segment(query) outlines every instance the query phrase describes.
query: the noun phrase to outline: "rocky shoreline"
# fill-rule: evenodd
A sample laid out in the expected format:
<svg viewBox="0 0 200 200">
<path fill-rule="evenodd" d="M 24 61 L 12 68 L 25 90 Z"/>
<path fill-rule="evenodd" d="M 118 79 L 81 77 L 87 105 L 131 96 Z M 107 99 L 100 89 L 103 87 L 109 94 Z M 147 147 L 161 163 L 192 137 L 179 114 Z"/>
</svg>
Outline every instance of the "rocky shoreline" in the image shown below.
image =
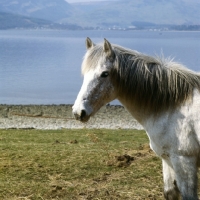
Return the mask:
<svg viewBox="0 0 200 200">
<path fill-rule="evenodd" d="M 0 105 L 0 129 L 54 129 L 54 130 L 63 128 L 70 129 L 92 128 L 96 129 L 100 128 L 111 129 L 143 129 L 140 124 L 138 124 L 136 120 L 125 110 L 123 106 L 115 105 L 108 105 L 104 107 L 93 117 L 86 123 L 82 123 L 75 120 L 72 114 L 72 105 Z"/>
</svg>

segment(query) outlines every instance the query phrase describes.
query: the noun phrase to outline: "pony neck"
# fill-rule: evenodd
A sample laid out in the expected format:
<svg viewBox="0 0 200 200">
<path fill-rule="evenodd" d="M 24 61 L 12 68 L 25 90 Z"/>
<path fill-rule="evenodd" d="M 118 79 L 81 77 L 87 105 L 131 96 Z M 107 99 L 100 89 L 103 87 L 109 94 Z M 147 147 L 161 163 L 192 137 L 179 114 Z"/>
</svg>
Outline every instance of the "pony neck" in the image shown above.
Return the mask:
<svg viewBox="0 0 200 200">
<path fill-rule="evenodd" d="M 122 98 L 118 98 L 118 99 L 122 104 L 128 111 L 140 124 L 144 126 L 144 124 L 147 119 L 147 118 L 151 117 L 152 113 L 151 114 L 146 111 L 148 110 L 144 109 L 141 109 L 140 107 L 140 109 L 135 106 L 134 107 L 134 102 L 128 101 Z"/>
</svg>

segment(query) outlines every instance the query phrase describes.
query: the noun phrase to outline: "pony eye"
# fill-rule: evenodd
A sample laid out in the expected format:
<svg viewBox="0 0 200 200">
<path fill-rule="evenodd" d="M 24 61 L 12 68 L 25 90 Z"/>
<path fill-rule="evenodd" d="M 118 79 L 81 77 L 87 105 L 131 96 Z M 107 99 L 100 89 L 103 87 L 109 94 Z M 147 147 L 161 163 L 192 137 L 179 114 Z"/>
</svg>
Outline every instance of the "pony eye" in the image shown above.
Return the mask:
<svg viewBox="0 0 200 200">
<path fill-rule="evenodd" d="M 104 78 L 108 76 L 110 74 L 106 71 L 104 72 L 102 72 L 101 77 L 103 77 Z"/>
</svg>

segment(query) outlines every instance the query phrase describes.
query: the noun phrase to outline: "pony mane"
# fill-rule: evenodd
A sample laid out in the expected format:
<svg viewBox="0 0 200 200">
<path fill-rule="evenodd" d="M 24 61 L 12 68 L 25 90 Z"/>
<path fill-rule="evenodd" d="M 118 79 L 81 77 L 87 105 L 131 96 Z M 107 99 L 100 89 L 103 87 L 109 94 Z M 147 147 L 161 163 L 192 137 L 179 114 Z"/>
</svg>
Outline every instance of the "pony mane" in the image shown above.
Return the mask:
<svg viewBox="0 0 200 200">
<path fill-rule="evenodd" d="M 145 55 L 141 53 L 112 44 L 113 51 L 115 56 L 114 64 L 111 74 L 111 80 L 113 84 L 117 90 L 120 97 L 122 97 L 128 101 L 133 104 L 138 108 L 152 113 L 157 114 L 165 110 L 171 109 L 181 105 L 190 98 L 192 98 L 193 92 L 196 87 L 200 92 L 200 74 L 192 71 L 186 68 L 182 65 L 173 61 L 172 59 L 165 59 L 161 57 L 153 57 Z M 83 74 L 90 69 L 95 68 L 98 62 L 101 62 L 101 58 L 105 60 L 105 56 L 102 44 L 94 46 L 91 50 L 90 49 L 87 53 L 83 62 L 82 69 Z"/>
</svg>

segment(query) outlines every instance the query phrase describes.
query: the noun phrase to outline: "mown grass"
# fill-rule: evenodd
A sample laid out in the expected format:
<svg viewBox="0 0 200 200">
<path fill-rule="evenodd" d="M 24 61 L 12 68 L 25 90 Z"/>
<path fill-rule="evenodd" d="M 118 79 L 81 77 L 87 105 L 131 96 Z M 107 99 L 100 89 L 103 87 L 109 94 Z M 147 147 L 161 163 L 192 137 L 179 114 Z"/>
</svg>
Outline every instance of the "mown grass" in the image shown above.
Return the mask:
<svg viewBox="0 0 200 200">
<path fill-rule="evenodd" d="M 144 131 L 128 130 L 94 130 L 83 129 L 79 130 L 0 130 L 0 199 L 4 200 L 29 199 L 33 200 L 40 199 L 50 200 L 53 199 L 71 200 L 92 199 L 118 200 L 129 199 L 163 199 L 162 191 L 163 191 L 161 160 L 148 148 L 148 139 Z M 130 159 L 125 159 L 128 155 Z"/>
</svg>

